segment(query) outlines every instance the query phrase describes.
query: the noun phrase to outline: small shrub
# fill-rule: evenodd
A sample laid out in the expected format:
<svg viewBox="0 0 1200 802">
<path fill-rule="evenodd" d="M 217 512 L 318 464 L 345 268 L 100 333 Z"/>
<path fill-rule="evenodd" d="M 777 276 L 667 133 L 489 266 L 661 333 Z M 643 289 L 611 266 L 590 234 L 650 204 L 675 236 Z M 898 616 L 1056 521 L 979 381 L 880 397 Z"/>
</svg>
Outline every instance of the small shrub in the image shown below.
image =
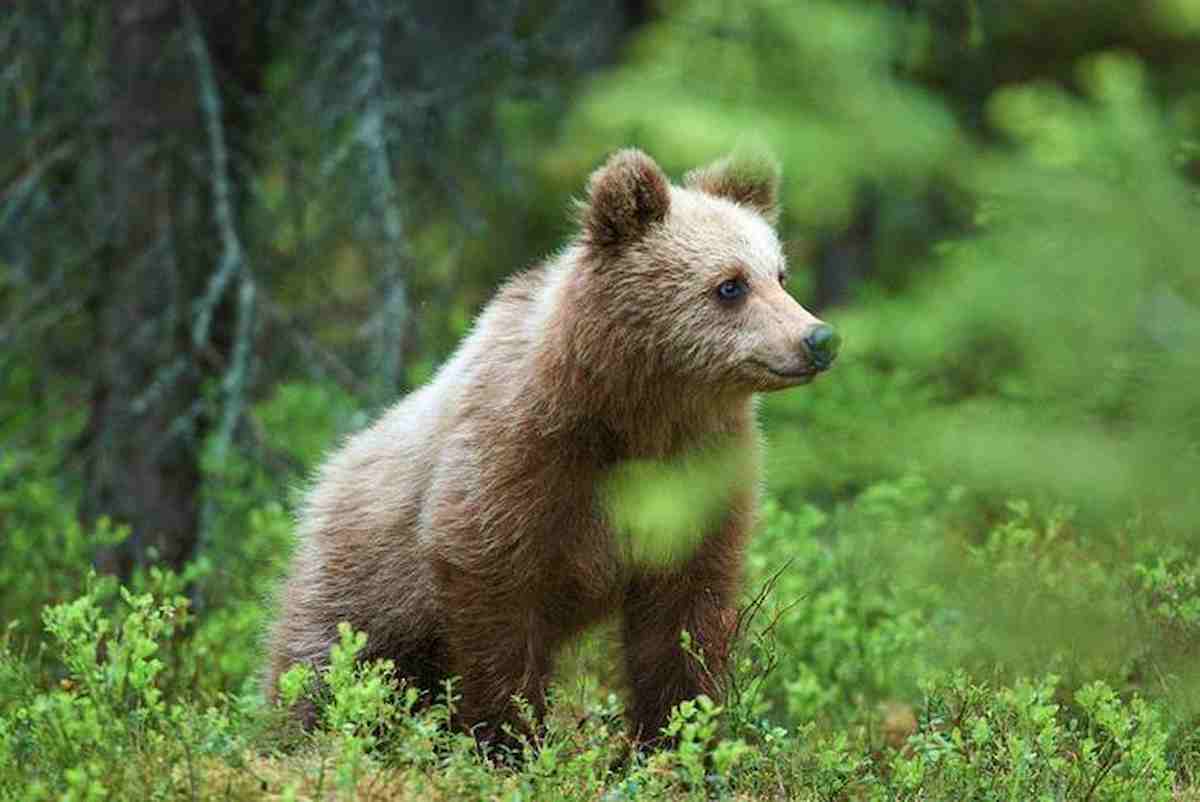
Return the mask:
<svg viewBox="0 0 1200 802">
<path fill-rule="evenodd" d="M 1171 800 L 1173 780 L 1164 760 L 1167 734 L 1156 712 L 1138 696 L 1124 702 L 1104 683 L 1090 683 L 1075 694 L 1073 707 L 1058 702 L 1058 677 L 1048 676 L 1036 681 L 1021 680 L 1011 687 L 992 689 L 960 673 L 925 685 L 926 697 L 917 732 L 910 738 L 906 750 L 891 760 L 888 777 L 881 786 L 893 799 L 944 798 L 989 800 L 994 799 Z"/>
</svg>

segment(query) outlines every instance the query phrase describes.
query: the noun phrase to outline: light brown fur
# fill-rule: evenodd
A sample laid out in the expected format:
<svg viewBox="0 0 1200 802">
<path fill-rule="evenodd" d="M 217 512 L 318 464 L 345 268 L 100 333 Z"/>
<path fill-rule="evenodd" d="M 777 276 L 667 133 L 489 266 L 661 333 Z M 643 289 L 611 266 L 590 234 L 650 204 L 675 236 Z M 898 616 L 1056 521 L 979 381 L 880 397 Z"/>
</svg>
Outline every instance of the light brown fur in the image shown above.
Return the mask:
<svg viewBox="0 0 1200 802">
<path fill-rule="evenodd" d="M 579 238 L 548 263 L 510 279 L 479 317 L 472 333 L 429 384 L 415 391 L 337 451 L 322 468 L 301 515 L 302 541 L 281 598 L 281 614 L 272 634 L 268 687 L 295 662 L 324 665 L 341 620 L 369 634 L 367 658 L 389 658 L 427 689 L 447 674 L 460 676 L 462 722 L 488 736 L 513 717 L 511 696 L 520 693 L 540 714 L 554 653 L 565 641 L 607 616 L 621 614 L 634 731 L 652 739 L 675 703 L 702 692 L 720 697 L 716 682 L 728 651 L 745 541 L 753 526 L 759 478 L 744 473 L 730 477 L 729 503 L 679 562 L 659 567 L 629 564 L 617 544 L 600 491 L 606 477 L 626 460 L 671 460 L 714 444 L 732 442 L 758 463 L 752 394 L 803 383 L 814 373 L 801 341 L 817 322 L 780 285 L 783 258 L 767 218 L 775 215 L 775 170 L 732 170 L 727 161 L 692 175 L 693 187 L 672 186 L 652 159 L 632 149 L 615 154 L 591 179 Z M 703 672 L 678 646 L 682 628 L 705 650 L 711 672 Z M 750 292 L 735 305 L 720 301 L 714 288 L 730 278 L 744 281 Z"/>
</svg>

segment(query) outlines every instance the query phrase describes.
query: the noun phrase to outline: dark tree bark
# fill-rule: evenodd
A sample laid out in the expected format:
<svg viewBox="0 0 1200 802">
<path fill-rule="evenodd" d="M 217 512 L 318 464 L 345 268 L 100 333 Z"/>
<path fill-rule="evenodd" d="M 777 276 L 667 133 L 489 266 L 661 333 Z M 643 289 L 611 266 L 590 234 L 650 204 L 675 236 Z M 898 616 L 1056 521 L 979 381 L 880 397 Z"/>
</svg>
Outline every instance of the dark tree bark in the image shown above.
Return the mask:
<svg viewBox="0 0 1200 802">
<path fill-rule="evenodd" d="M 160 374 L 181 346 L 179 322 L 163 309 L 178 310 L 182 276 L 178 253 L 171 152 L 162 139 L 165 131 L 195 128 L 195 109 L 187 100 L 191 93 L 187 81 L 169 64 L 168 49 L 179 22 L 178 8 L 169 0 L 136 0 L 115 3 L 112 10 L 111 91 L 113 118 L 111 137 L 111 201 L 117 217 L 96 299 L 96 371 L 87 439 L 85 517 L 103 513 L 132 526 L 130 539 L 102 556 L 101 568 L 125 575 L 151 546 L 167 561 L 177 564 L 190 553 L 196 537 L 199 472 L 193 455 L 199 422 L 190 408 L 199 394 L 201 375 L 181 360 L 171 375 Z"/>
<path fill-rule="evenodd" d="M 201 37 L 202 56 L 218 61 L 210 72 L 239 78 L 253 89 L 258 82 L 247 80 L 262 59 L 248 58 L 244 47 L 227 39 L 230 31 L 247 30 L 245 4 L 213 3 L 196 6 L 205 18 L 188 27 L 190 8 L 176 0 L 124 0 L 111 6 L 110 90 L 112 117 L 110 146 L 111 204 L 115 219 L 93 305 L 96 337 L 92 401 L 84 445 L 85 485 L 84 518 L 106 515 L 131 527 L 131 537 L 99 558 L 100 568 L 124 575 L 151 556 L 176 567 L 193 555 L 200 531 L 201 443 L 215 422 L 204 400 L 206 386 L 222 380 L 235 346 L 234 308 L 230 291 L 239 266 L 226 264 L 216 204 L 236 202 L 236 172 L 226 163 L 216 164 L 206 132 L 203 75 L 189 54 L 189 35 Z M 221 143 L 238 139 L 237 123 L 243 120 L 235 104 L 225 103 L 230 112 L 214 122 L 227 134 Z M 204 31 L 226 32 L 211 49 Z M 225 170 L 226 187 L 219 189 L 212 170 Z"/>
<path fill-rule="evenodd" d="M 876 193 L 869 189 L 861 192 L 853 217 L 847 226 L 822 244 L 817 260 L 814 305 L 819 310 L 848 301 L 856 288 L 874 272 L 878 201 Z"/>
</svg>

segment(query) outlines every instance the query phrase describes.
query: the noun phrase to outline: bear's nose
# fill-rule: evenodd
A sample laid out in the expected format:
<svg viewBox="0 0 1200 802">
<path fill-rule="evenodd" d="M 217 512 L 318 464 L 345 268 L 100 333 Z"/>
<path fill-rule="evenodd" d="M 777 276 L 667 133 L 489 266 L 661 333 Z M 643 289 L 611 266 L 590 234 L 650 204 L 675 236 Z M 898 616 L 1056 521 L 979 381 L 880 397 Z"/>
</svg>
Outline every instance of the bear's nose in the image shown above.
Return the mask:
<svg viewBox="0 0 1200 802">
<path fill-rule="evenodd" d="M 829 368 L 836 357 L 841 345 L 841 337 L 830 325 L 820 324 L 814 327 L 804 338 L 803 342 L 810 356 L 813 366 L 819 371 L 823 371 Z"/>
</svg>

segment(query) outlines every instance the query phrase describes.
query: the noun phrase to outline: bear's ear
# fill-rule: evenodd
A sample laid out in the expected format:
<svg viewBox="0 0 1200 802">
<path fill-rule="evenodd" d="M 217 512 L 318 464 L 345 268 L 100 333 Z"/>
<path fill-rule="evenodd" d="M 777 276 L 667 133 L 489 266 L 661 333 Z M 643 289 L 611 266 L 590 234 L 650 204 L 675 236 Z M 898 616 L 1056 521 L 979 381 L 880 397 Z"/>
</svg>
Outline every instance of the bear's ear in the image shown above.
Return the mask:
<svg viewBox="0 0 1200 802">
<path fill-rule="evenodd" d="M 777 222 L 779 211 L 778 197 L 781 173 L 780 165 L 776 159 L 764 153 L 735 153 L 707 166 L 692 170 L 685 176 L 684 184 L 689 188 L 727 199 L 758 212 L 772 224 Z"/>
<path fill-rule="evenodd" d="M 604 165 L 591 175 L 588 186 L 588 199 L 582 209 L 582 222 L 588 241 L 595 246 L 610 247 L 634 240 L 642 235 L 650 226 L 663 220 L 670 207 L 670 183 L 661 169 L 649 156 L 637 149 L 624 149 L 613 154 Z"/>
</svg>

